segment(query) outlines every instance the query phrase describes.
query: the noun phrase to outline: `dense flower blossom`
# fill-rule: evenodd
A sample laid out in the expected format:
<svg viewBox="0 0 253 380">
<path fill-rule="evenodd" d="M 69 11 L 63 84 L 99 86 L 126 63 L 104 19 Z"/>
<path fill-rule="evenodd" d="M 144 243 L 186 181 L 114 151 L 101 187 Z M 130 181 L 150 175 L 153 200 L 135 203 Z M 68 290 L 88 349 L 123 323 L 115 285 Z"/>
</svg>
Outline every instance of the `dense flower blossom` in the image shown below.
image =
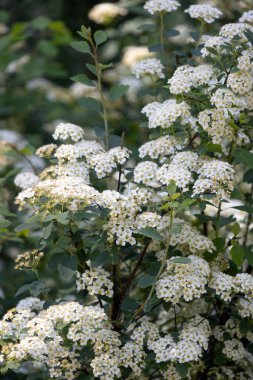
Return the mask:
<svg viewBox="0 0 253 380">
<path fill-rule="evenodd" d="M 199 4 L 195 5 L 192 5 L 187 9 L 184 11 L 189 14 L 191 18 L 195 18 L 203 20 L 208 23 L 211 23 L 215 21 L 215 19 L 219 18 L 222 16 L 222 12 L 218 9 L 208 4 Z"/>
<path fill-rule="evenodd" d="M 239 18 L 239 22 L 242 23 L 246 22 L 247 23 L 252 23 L 253 21 L 253 10 L 249 10 L 249 11 L 244 12 L 242 16 Z"/>
<path fill-rule="evenodd" d="M 164 78 L 165 76 L 163 73 L 164 66 L 162 65 L 161 61 L 155 58 L 149 58 L 139 62 L 132 66 L 132 71 L 136 78 L 139 78 L 145 75 L 153 75 L 158 77 L 159 78 Z"/>
<path fill-rule="evenodd" d="M 174 73 L 172 78 L 167 81 L 170 85 L 170 92 L 173 94 L 177 94 L 188 93 L 192 88 L 196 88 L 204 85 L 209 83 L 214 77 L 214 68 L 210 65 L 205 64 L 194 67 L 188 65 L 180 66 Z"/>
<path fill-rule="evenodd" d="M 76 142 L 84 138 L 84 132 L 82 128 L 76 125 L 69 123 L 60 123 L 56 128 L 54 134 L 53 133 L 53 138 L 56 140 L 70 140 Z"/>
<path fill-rule="evenodd" d="M 162 160 L 164 156 L 168 156 L 174 154 L 177 150 L 181 150 L 183 145 L 183 144 L 179 139 L 172 136 L 166 135 L 167 136 L 160 137 L 156 139 L 143 144 L 139 149 L 139 154 L 140 158 L 144 158 L 145 156 L 149 156 L 150 158 L 155 159 L 159 158 Z"/>
<path fill-rule="evenodd" d="M 136 183 L 140 183 L 141 182 L 146 185 L 150 187 L 155 179 L 157 170 L 158 169 L 157 164 L 151 161 L 145 161 L 140 163 L 135 167 L 134 172 L 134 180 Z"/>
<path fill-rule="evenodd" d="M 20 172 L 14 179 L 14 184 L 24 190 L 25 189 L 35 186 L 39 181 L 39 177 L 31 172 Z"/>
<path fill-rule="evenodd" d="M 158 298 L 162 298 L 167 302 L 171 302 L 176 305 L 180 300 L 182 298 L 189 301 L 195 298 L 199 298 L 206 291 L 205 289 L 210 273 L 210 269 L 208 264 L 205 260 L 195 256 L 191 255 L 189 257 L 189 263 L 185 264 L 176 262 L 176 257 L 167 261 L 167 269 L 163 274 L 161 279 L 157 281 L 156 288 L 156 293 Z"/>
<path fill-rule="evenodd" d="M 77 273 L 77 278 L 76 282 L 77 288 L 78 291 L 86 289 L 90 295 L 104 295 L 110 297 L 112 297 L 113 293 L 112 290 L 113 284 L 109 278 L 110 274 L 107 272 L 102 268 L 92 268 L 88 270 L 85 270 L 82 274 L 78 272 Z"/>
<path fill-rule="evenodd" d="M 167 12 L 171 12 L 177 9 L 180 5 L 180 4 L 178 1 L 174 0 L 149 0 L 145 3 L 144 7 L 147 11 L 153 15 L 154 14 L 158 12 L 166 11 Z"/>
<path fill-rule="evenodd" d="M 179 117 L 182 118 L 183 123 L 189 123 L 191 119 L 190 106 L 185 102 L 177 103 L 173 100 L 167 100 L 166 102 L 160 103 L 155 102 L 147 105 L 143 108 L 141 112 L 147 116 L 149 120 L 149 128 L 155 128 L 160 126 L 162 128 L 168 128 L 172 126 L 176 121 Z"/>
<path fill-rule="evenodd" d="M 232 40 L 235 36 L 239 36 L 241 40 L 241 42 L 245 42 L 247 41 L 246 37 L 244 33 L 245 32 L 248 30 L 253 31 L 253 27 L 251 25 L 244 23 L 230 23 L 221 27 L 219 35 L 230 40 Z"/>
</svg>

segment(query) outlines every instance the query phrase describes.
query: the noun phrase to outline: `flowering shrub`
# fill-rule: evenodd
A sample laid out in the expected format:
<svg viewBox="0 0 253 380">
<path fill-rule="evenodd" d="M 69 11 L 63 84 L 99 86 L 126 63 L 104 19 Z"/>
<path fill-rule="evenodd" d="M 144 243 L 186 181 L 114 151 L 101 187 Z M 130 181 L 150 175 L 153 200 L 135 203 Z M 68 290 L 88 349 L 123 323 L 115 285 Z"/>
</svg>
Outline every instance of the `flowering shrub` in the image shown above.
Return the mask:
<svg viewBox="0 0 253 380">
<path fill-rule="evenodd" d="M 25 220 L 18 231 L 32 230 L 33 246 L 15 258 L 15 269 L 32 272 L 37 279 L 18 288 L 17 297 L 28 291 L 31 296 L 21 299 L 15 308 L 7 311 L 0 322 L 1 370 L 4 375 L 8 370 L 29 374 L 28 379 L 168 379 L 253 379 L 253 312 L 252 241 L 250 235 L 252 227 L 253 159 L 251 130 L 253 103 L 253 39 L 252 12 L 245 12 L 238 22 L 223 25 L 217 35 L 195 35 L 194 48 L 184 64 L 177 67 L 172 75 L 168 76 L 166 45 L 166 14 L 177 10 L 180 4 L 173 0 L 148 0 L 143 7 L 158 21 L 160 42 L 156 48 L 156 57 L 146 55 L 142 49 L 140 60 L 132 60 L 132 72 L 151 93 L 146 96 L 147 102 L 139 111 L 141 121 L 150 132 L 149 140 L 140 146 L 137 154 L 126 147 L 124 132 L 117 147 L 111 137 L 109 118 L 113 101 L 120 101 L 131 88 L 121 83 L 109 89 L 103 86 L 103 77 L 111 66 L 100 63 L 99 48 L 108 40 L 105 32 L 98 30 L 94 33 L 83 25 L 80 32 L 81 40 L 71 45 L 91 59 L 87 64 L 94 77 L 90 80 L 83 73 L 74 78 L 93 88 L 96 96 L 83 101 L 103 118 L 104 134 L 102 138 L 90 137 L 83 128 L 71 123 L 58 123 L 52 137 L 54 141 L 37 149 L 37 155 L 49 164 L 39 173 L 21 172 L 14 179 L 15 185 L 21 189 L 15 201 Z M 202 29 L 222 16 L 222 11 L 208 4 L 190 5 L 184 12 L 200 21 Z M 98 22 L 108 23 L 103 9 L 95 8 L 89 16 Z M 46 276 L 55 265 L 65 287 Z M 121 7 L 113 6 L 110 18 L 126 14 Z M 1 221 L 7 228 L 9 214 L 5 213 Z"/>
</svg>

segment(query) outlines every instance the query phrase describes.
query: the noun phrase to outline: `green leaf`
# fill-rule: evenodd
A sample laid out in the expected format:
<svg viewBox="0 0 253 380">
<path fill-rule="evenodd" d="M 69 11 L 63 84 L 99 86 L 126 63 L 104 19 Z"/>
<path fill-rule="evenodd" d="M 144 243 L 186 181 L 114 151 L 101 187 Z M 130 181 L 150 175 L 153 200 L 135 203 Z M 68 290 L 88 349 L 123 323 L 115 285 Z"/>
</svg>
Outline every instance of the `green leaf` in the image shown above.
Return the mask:
<svg viewBox="0 0 253 380">
<path fill-rule="evenodd" d="M 15 296 L 16 297 L 22 294 L 27 291 L 30 291 L 30 294 L 35 297 L 36 297 L 45 289 L 44 285 L 45 285 L 43 281 L 34 281 L 34 282 L 27 284 L 24 285 L 19 288 L 16 293 Z"/>
<path fill-rule="evenodd" d="M 226 241 L 224 237 L 218 237 L 214 239 L 213 238 L 213 242 L 216 248 L 219 252 L 222 252 L 223 251 L 225 247 Z"/>
<path fill-rule="evenodd" d="M 169 260 L 172 261 L 174 263 L 184 264 L 188 264 L 191 263 L 191 259 L 190 259 L 187 257 L 173 257 Z"/>
<path fill-rule="evenodd" d="M 170 37 L 174 37 L 180 35 L 180 32 L 177 30 L 173 29 L 165 32 L 165 36 Z"/>
<path fill-rule="evenodd" d="M 89 98 L 84 98 L 80 99 L 79 103 L 86 108 L 92 111 L 97 112 L 101 112 L 101 106 L 99 102 L 95 99 L 88 97 Z"/>
<path fill-rule="evenodd" d="M 95 84 L 84 74 L 79 74 L 77 75 L 76 75 L 70 78 L 73 81 L 81 83 L 91 87 L 95 87 Z"/>
<path fill-rule="evenodd" d="M 129 86 L 127 85 L 116 85 L 118 86 L 113 86 L 110 90 L 108 96 L 111 101 L 115 100 L 121 97 L 126 94 L 129 88 Z"/>
<path fill-rule="evenodd" d="M 239 234 L 241 230 L 239 223 L 236 222 L 236 223 L 231 226 L 231 230 L 235 236 Z"/>
<path fill-rule="evenodd" d="M 210 142 L 206 145 L 206 148 L 209 153 L 210 152 L 215 152 L 222 153 L 222 148 L 220 144 L 214 144 Z"/>
<path fill-rule="evenodd" d="M 41 30 L 45 29 L 49 26 L 50 22 L 50 19 L 44 16 L 40 16 L 32 20 L 31 25 L 35 28 L 39 30 Z"/>
<path fill-rule="evenodd" d="M 90 55 L 90 48 L 89 44 L 85 41 L 72 41 L 70 45 L 77 51 L 83 53 L 89 53 Z"/>
<path fill-rule="evenodd" d="M 176 369 L 179 374 L 182 378 L 185 378 L 187 376 L 190 365 L 186 363 L 176 363 Z"/>
<path fill-rule="evenodd" d="M 243 262 L 245 255 L 245 253 L 244 248 L 236 244 L 231 248 L 230 254 L 233 261 L 237 266 L 241 266 Z"/>
<path fill-rule="evenodd" d="M 70 215 L 69 217 L 69 212 L 64 212 L 62 213 L 56 214 L 56 219 L 60 224 L 67 225 L 69 223 Z"/>
<path fill-rule="evenodd" d="M 139 305 L 139 302 L 133 299 L 125 299 L 122 304 L 121 306 L 121 310 L 127 312 L 127 311 L 130 312 L 134 311 Z"/>
<path fill-rule="evenodd" d="M 139 234 L 143 235 L 155 240 L 162 241 L 163 241 L 163 237 L 160 234 L 155 228 L 147 227 L 139 230 L 138 231 Z"/>
<path fill-rule="evenodd" d="M 11 223 L 9 220 L 4 219 L 0 219 L 0 229 L 3 229 L 9 227 Z"/>
<path fill-rule="evenodd" d="M 67 280 L 67 281 L 71 280 L 74 275 L 75 275 L 77 268 L 77 260 L 76 256 L 72 256 L 70 257 L 66 257 L 66 260 L 65 258 L 64 262 L 59 263 L 58 268 L 58 270 L 62 278 Z"/>
<path fill-rule="evenodd" d="M 97 75 L 97 71 L 96 66 L 92 64 L 86 63 L 85 65 L 91 73 L 95 75 L 96 77 Z"/>
<path fill-rule="evenodd" d="M 177 188 L 176 182 L 173 180 L 171 180 L 169 184 L 166 188 L 167 192 L 171 195 L 172 195 L 176 192 Z"/>
<path fill-rule="evenodd" d="M 48 224 L 44 229 L 43 227 L 43 230 L 42 235 L 44 239 L 48 239 L 50 236 L 52 231 L 53 225 L 53 223 Z"/>
<path fill-rule="evenodd" d="M 236 149 L 234 154 L 236 159 L 240 162 L 244 162 L 246 164 L 251 168 L 253 168 L 253 153 L 250 152 L 246 150 L 242 149 Z"/>
<path fill-rule="evenodd" d="M 101 30 L 99 30 L 94 33 L 94 38 L 97 45 L 103 44 L 107 39 L 107 36 L 105 32 Z"/>
<path fill-rule="evenodd" d="M 149 274 L 142 274 L 138 281 L 138 286 L 139 284 L 140 288 L 146 288 L 150 286 L 156 281 L 156 277 L 148 275 Z"/>
<path fill-rule="evenodd" d="M 152 31 L 156 30 L 156 25 L 154 24 L 143 24 L 141 25 L 137 28 L 144 31 L 147 30 L 152 30 Z"/>
</svg>

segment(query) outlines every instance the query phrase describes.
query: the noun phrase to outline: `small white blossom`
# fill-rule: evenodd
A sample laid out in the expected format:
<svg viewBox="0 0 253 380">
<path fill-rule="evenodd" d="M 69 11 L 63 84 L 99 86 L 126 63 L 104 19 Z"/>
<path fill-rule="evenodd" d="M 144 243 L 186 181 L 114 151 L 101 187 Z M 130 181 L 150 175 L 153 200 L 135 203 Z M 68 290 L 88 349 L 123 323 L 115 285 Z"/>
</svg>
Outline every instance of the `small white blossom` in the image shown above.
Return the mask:
<svg viewBox="0 0 253 380">
<path fill-rule="evenodd" d="M 60 123 L 56 128 L 54 134 L 53 133 L 53 138 L 56 140 L 70 140 L 76 142 L 83 139 L 84 135 L 84 132 L 82 128 L 74 124 L 68 123 Z"/>
<path fill-rule="evenodd" d="M 177 8 L 181 5 L 180 4 L 178 1 L 174 0 L 149 0 L 145 3 L 144 7 L 147 11 L 153 15 L 154 14 L 157 12 L 163 12 L 161 11 L 171 12 L 178 9 Z"/>
<path fill-rule="evenodd" d="M 141 61 L 137 63 L 132 66 L 132 71 L 136 78 L 139 78 L 145 75 L 153 75 L 158 77 L 159 78 L 165 78 L 165 76 L 163 73 L 164 66 L 162 65 L 161 61 L 155 58 L 150 58 Z"/>
<path fill-rule="evenodd" d="M 211 23 L 222 16 L 222 12 L 218 9 L 208 4 L 195 4 L 197 5 L 192 5 L 187 9 L 184 11 L 189 14 L 191 18 L 196 18 L 202 20 L 203 20 L 208 23 Z"/>
</svg>

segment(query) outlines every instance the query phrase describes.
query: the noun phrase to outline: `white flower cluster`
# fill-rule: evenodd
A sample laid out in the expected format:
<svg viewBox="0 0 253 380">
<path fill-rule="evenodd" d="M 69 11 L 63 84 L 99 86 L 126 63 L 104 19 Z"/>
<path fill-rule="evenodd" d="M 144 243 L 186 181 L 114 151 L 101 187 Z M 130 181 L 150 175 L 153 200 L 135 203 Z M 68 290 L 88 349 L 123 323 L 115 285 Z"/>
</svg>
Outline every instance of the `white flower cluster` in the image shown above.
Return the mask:
<svg viewBox="0 0 253 380">
<path fill-rule="evenodd" d="M 186 302 L 200 297 L 207 290 L 205 290 L 210 272 L 209 264 L 203 259 L 193 255 L 189 255 L 189 263 L 185 264 L 175 262 L 179 257 L 175 257 L 167 261 L 167 270 L 163 274 L 161 279 L 156 283 L 156 293 L 158 298 L 161 298 L 168 302 L 175 304 L 179 303 L 182 297 Z"/>
<path fill-rule="evenodd" d="M 88 306 L 84 307 L 76 302 L 69 302 L 52 306 L 45 310 L 41 310 L 42 305 L 39 300 L 33 299 L 28 299 L 20 304 L 12 311 L 8 312 L 0 323 L 0 336 L 2 340 L 7 340 L 1 352 L 4 364 L 14 363 L 18 366 L 28 359 L 34 361 L 40 367 L 47 367 L 51 378 L 71 380 L 75 378 L 81 365 L 78 359 L 80 350 L 85 346 L 90 344 L 93 348 L 95 356 L 90 364 L 96 377 L 99 373 L 101 379 L 106 380 L 113 373 L 118 376 L 120 375 L 120 362 L 117 352 L 118 348 L 121 344 L 118 338 L 118 334 L 112 330 L 106 315 L 102 309 L 98 307 Z M 36 308 L 38 313 L 34 312 Z M 70 346 L 68 342 L 72 342 Z"/>
<path fill-rule="evenodd" d="M 211 104 L 215 106 L 218 109 L 226 109 L 235 107 L 238 108 L 242 109 L 247 107 L 247 104 L 244 98 L 241 98 L 235 95 L 231 90 L 227 89 L 217 89 L 212 95 L 210 101 L 211 99 Z"/>
<path fill-rule="evenodd" d="M 216 199 L 212 199 L 216 204 L 219 199 L 224 199 L 228 198 L 230 194 L 234 187 L 233 185 L 234 175 L 234 168 L 228 163 L 220 160 L 212 159 L 210 160 L 203 160 L 202 164 L 197 171 L 199 175 L 199 179 L 196 180 L 193 187 L 193 195 L 198 194 L 203 194 L 203 197 L 205 197 L 205 193 L 210 193 L 215 195 Z"/>
<path fill-rule="evenodd" d="M 199 86 L 208 85 L 215 77 L 214 69 L 211 65 L 203 64 L 196 67 L 191 66 L 187 65 L 181 66 L 175 70 L 174 75 L 167 81 L 170 85 L 170 91 L 173 95 L 187 93 L 194 88 L 198 88 Z"/>
<path fill-rule="evenodd" d="M 220 36 L 225 38 L 229 40 L 233 40 L 233 38 L 237 36 L 240 37 L 242 43 L 243 42 L 247 42 L 247 39 L 244 33 L 248 30 L 253 31 L 253 27 L 251 25 L 244 23 L 228 23 L 230 24 L 225 24 L 225 25 L 221 27 L 219 34 Z"/>
<path fill-rule="evenodd" d="M 145 3 L 144 7 L 147 11 L 153 15 L 154 14 L 158 12 L 163 12 L 163 11 L 167 12 L 171 12 L 177 10 L 177 9 L 180 5 L 180 3 L 178 1 L 174 0 L 149 0 Z"/>
<path fill-rule="evenodd" d="M 146 185 L 147 186 L 152 186 L 153 183 L 156 177 L 156 172 L 157 174 L 158 167 L 156 163 L 151 161 L 144 161 L 136 165 L 134 172 L 134 182 L 138 183 L 142 183 Z"/>
<path fill-rule="evenodd" d="M 156 363 L 172 361 L 173 362 L 186 363 L 199 360 L 202 356 L 203 350 L 207 350 L 208 346 L 208 342 L 211 331 L 208 321 L 203 319 L 201 316 L 197 315 L 186 323 L 184 325 L 179 336 L 179 341 L 175 342 L 171 335 L 167 335 L 164 337 L 157 340 L 150 345 L 150 349 L 153 350 L 156 356 Z M 169 376 L 168 379 L 172 379 Z"/>
<path fill-rule="evenodd" d="M 162 103 L 154 102 L 147 105 L 143 108 L 141 112 L 147 116 L 149 120 L 149 128 L 155 128 L 160 126 L 162 128 L 169 128 L 180 118 L 182 118 L 182 123 L 189 124 L 191 120 L 190 107 L 186 102 L 176 103 L 175 100 L 167 100 Z"/>
<path fill-rule="evenodd" d="M 54 134 L 53 133 L 53 138 L 56 140 L 70 140 L 76 142 L 83 139 L 84 137 L 84 132 L 82 128 L 74 124 L 68 123 L 60 123 L 56 128 Z"/>
<path fill-rule="evenodd" d="M 221 272 L 212 273 L 212 277 L 209 283 L 210 287 L 215 290 L 216 294 L 219 295 L 222 300 L 227 301 L 231 301 L 232 297 L 237 294 L 244 294 L 245 296 L 253 298 L 253 279 L 251 275 L 246 273 L 239 273 L 234 277 Z"/>
<path fill-rule="evenodd" d="M 249 10 L 249 11 L 244 12 L 240 18 L 239 19 L 239 23 L 244 23 L 244 22 L 248 23 L 252 23 L 253 21 L 253 10 Z"/>
<path fill-rule="evenodd" d="M 92 268 L 84 271 L 83 273 L 77 272 L 76 277 L 77 277 L 76 282 L 77 289 L 78 291 L 86 289 L 90 295 L 104 295 L 108 297 L 113 297 L 113 284 L 109 277 L 110 277 L 110 273 L 109 273 L 102 268 Z"/>
<path fill-rule="evenodd" d="M 154 228 L 158 226 L 161 219 L 161 216 L 153 212 L 144 212 L 142 213 L 137 215 L 136 220 L 136 228 L 139 229 L 145 228 L 148 227 Z"/>
<path fill-rule="evenodd" d="M 239 315 L 243 318 L 252 318 L 253 320 L 253 298 L 249 298 L 245 297 L 247 298 L 239 298 L 238 302 L 237 303 L 237 308 Z"/>
<path fill-rule="evenodd" d="M 31 250 L 33 251 L 28 251 L 20 254 L 16 257 L 15 262 L 15 269 L 24 270 L 35 269 L 41 260 L 44 256 L 44 253 L 38 250 Z"/>
<path fill-rule="evenodd" d="M 57 148 L 57 145 L 55 144 L 47 144 L 42 146 L 36 150 L 36 155 L 40 157 L 43 157 L 50 158 L 54 152 Z"/>
<path fill-rule="evenodd" d="M 34 187 L 39 181 L 39 177 L 31 172 L 20 172 L 14 179 L 14 184 L 24 190 L 28 188 Z"/>
<path fill-rule="evenodd" d="M 167 136 L 163 136 L 156 139 L 143 144 L 139 149 L 139 156 L 140 158 L 144 158 L 145 156 L 149 156 L 150 158 L 155 159 L 159 158 L 161 161 L 165 156 L 169 156 L 176 153 L 177 150 L 181 150 L 183 148 L 183 144 L 180 139 L 177 138 L 173 136 L 165 135 Z"/>
<path fill-rule="evenodd" d="M 136 216 L 141 210 L 141 206 L 147 204 L 152 194 L 146 189 L 142 188 L 130 189 L 125 195 L 123 195 L 114 190 L 106 190 L 102 192 L 98 200 L 98 204 L 102 207 L 108 208 L 110 210 L 108 223 L 104 227 L 108 235 L 108 241 L 117 245 L 125 246 L 127 242 L 132 245 L 136 243 L 136 240 L 133 235 L 137 228 L 136 225 Z M 139 228 L 142 228 L 139 219 Z"/>
<path fill-rule="evenodd" d="M 173 233 L 170 240 L 170 245 L 175 246 L 183 253 L 187 255 L 190 253 L 196 255 L 202 255 L 205 251 L 212 252 L 216 249 L 211 239 L 201 234 L 197 229 L 193 227 L 188 223 L 178 218 L 174 218 L 173 223 L 173 227 L 179 227 L 179 233 Z M 161 221 L 158 226 L 158 229 L 161 234 L 166 236 L 167 233 L 168 235 L 169 217 L 166 215 L 162 217 Z"/>
<path fill-rule="evenodd" d="M 173 156 L 170 164 L 165 164 L 157 170 L 156 177 L 159 182 L 164 185 L 168 185 L 173 180 L 176 184 L 183 192 L 189 190 L 189 184 L 193 182 L 192 172 L 196 170 L 197 166 L 198 156 L 196 153 L 190 151 L 180 152 Z"/>
<path fill-rule="evenodd" d="M 233 338 L 235 339 L 227 340 L 224 343 L 224 347 L 222 351 L 230 360 L 235 361 L 241 360 L 244 356 L 244 347 L 241 341 L 237 339 Z"/>
<path fill-rule="evenodd" d="M 246 71 L 236 71 L 238 72 L 231 73 L 228 77 L 227 84 L 236 94 L 241 95 L 245 95 L 251 91 L 252 90 L 253 82 L 252 74 L 250 72 Z"/>
<path fill-rule="evenodd" d="M 222 108 L 216 108 L 214 109 L 207 109 L 199 113 L 198 117 L 198 121 L 201 126 L 212 138 L 213 144 L 220 144 L 223 139 L 226 138 L 231 142 L 234 136 L 234 131 L 228 124 L 228 115 L 226 111 Z M 214 97 L 213 101 L 217 100 Z"/>
<path fill-rule="evenodd" d="M 202 20 L 203 20 L 207 23 L 211 23 L 222 16 L 222 12 L 218 9 L 208 4 L 199 4 L 195 5 L 192 5 L 187 9 L 184 11 L 189 14 L 191 18 L 196 18 Z"/>
<path fill-rule="evenodd" d="M 224 46 L 223 46 L 227 41 L 228 40 L 220 36 L 211 36 L 213 37 L 209 37 L 204 43 L 204 47 L 201 50 L 202 57 L 213 56 L 213 52 L 208 50 L 209 48 L 214 49 L 218 52 L 216 53 L 220 53 L 224 51 Z"/>
<path fill-rule="evenodd" d="M 97 4 L 89 11 L 88 16 L 89 19 L 99 24 L 107 24 L 109 23 L 118 16 L 124 16 L 128 14 L 128 10 L 113 3 L 102 2 L 104 3 L 98 4 Z"/>
<path fill-rule="evenodd" d="M 141 76 L 148 75 L 155 76 L 159 78 L 165 78 L 165 76 L 163 73 L 164 67 L 159 59 L 155 58 L 148 58 L 137 63 L 132 66 L 132 73 L 138 78 L 143 77 Z"/>
<path fill-rule="evenodd" d="M 244 50 L 242 51 L 241 56 L 238 57 L 238 68 L 243 71 L 248 71 L 252 72 L 253 68 L 253 47 L 248 48 L 250 49 Z"/>
</svg>

